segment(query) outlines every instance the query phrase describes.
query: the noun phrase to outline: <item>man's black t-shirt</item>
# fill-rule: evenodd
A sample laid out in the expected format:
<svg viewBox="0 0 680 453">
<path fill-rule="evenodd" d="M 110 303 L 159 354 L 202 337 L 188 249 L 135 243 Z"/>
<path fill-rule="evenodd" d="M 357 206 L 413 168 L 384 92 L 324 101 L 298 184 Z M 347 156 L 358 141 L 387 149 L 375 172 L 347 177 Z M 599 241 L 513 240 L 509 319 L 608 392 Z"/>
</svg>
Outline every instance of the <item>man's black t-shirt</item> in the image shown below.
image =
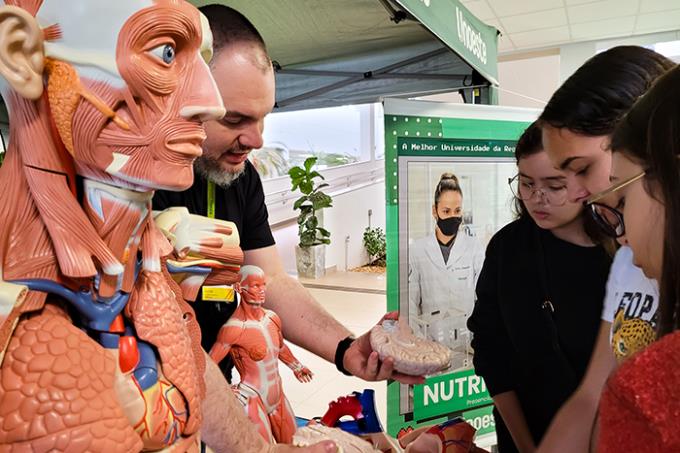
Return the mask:
<svg viewBox="0 0 680 453">
<path fill-rule="evenodd" d="M 265 203 L 265 198 L 260 177 L 253 165 L 246 160 L 243 174 L 226 189 L 220 186 L 216 186 L 215 195 L 215 218 L 235 223 L 239 231 L 241 248 L 245 251 L 269 246 L 275 244 L 268 222 L 268 214 Z M 165 191 L 161 190 L 157 191 L 153 199 L 153 210 L 161 210 L 175 206 L 185 206 L 193 214 L 207 216 L 207 180 L 199 174 L 195 174 L 195 180 L 192 187 L 182 192 Z"/>
<path fill-rule="evenodd" d="M 241 248 L 245 251 L 274 245 L 274 241 L 268 221 L 268 216 L 262 184 L 258 173 L 250 162 L 246 160 L 243 174 L 227 188 L 215 186 L 215 218 L 235 223 L 239 231 Z M 153 199 L 153 210 L 161 210 L 176 206 L 185 206 L 193 214 L 207 216 L 207 179 L 196 173 L 193 186 L 183 192 L 157 191 Z M 202 346 L 208 352 L 216 340 L 218 331 L 231 315 L 236 307 L 235 303 L 230 304 L 202 301 L 200 294 L 193 306 L 202 332 Z"/>
</svg>

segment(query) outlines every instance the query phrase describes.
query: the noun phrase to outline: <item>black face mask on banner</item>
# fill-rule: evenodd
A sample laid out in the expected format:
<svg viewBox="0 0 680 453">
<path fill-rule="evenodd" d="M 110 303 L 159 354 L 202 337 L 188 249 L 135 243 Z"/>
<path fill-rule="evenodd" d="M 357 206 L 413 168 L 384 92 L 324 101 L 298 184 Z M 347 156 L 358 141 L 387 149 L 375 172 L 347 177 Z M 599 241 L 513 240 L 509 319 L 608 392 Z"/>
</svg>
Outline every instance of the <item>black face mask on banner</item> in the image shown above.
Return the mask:
<svg viewBox="0 0 680 453">
<path fill-rule="evenodd" d="M 456 235 L 460 226 L 462 222 L 462 217 L 450 217 L 444 219 L 438 218 L 437 225 L 443 235 L 447 236 L 452 236 Z"/>
</svg>

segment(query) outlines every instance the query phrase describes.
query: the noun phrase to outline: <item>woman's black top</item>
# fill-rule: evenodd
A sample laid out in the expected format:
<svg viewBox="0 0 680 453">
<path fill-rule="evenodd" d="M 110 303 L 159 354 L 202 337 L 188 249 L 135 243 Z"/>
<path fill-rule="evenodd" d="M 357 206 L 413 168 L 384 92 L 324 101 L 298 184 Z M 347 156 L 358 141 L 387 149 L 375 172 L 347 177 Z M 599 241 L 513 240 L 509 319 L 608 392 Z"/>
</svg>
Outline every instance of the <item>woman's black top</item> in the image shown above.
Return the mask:
<svg viewBox="0 0 680 453">
<path fill-rule="evenodd" d="M 492 238 L 487 248 L 485 261 L 476 287 L 477 301 L 467 325 L 473 334 L 474 364 L 476 373 L 483 377 L 492 396 L 509 391 L 516 391 L 534 441 L 538 444 L 555 414 L 576 388 L 584 375 L 594 346 L 600 323 L 605 288 L 611 259 L 602 247 L 583 247 L 569 243 L 557 238 L 547 230 L 540 229 L 530 218 L 524 218 L 507 225 Z M 502 453 L 516 451 L 500 416 L 495 412 L 499 448 Z M 545 283 L 553 306 L 552 321 L 542 307 L 545 297 L 540 269 L 543 263 Z"/>
</svg>

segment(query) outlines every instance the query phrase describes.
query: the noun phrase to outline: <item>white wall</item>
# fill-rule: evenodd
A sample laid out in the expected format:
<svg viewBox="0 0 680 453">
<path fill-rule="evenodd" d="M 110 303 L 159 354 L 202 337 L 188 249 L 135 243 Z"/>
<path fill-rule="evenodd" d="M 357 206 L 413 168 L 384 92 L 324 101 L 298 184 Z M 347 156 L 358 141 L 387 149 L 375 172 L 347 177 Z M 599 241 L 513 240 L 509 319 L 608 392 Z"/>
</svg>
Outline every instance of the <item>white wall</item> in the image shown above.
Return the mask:
<svg viewBox="0 0 680 453">
<path fill-rule="evenodd" d="M 368 210 L 372 209 L 371 226 L 380 227 L 385 231 L 385 186 L 383 181 L 362 188 L 333 196 L 333 207 L 325 210 L 323 214 L 323 226 L 331 232 L 331 242 L 326 251 L 326 267 L 341 270 L 351 269 L 367 263 L 368 257 L 364 249 L 362 239 L 364 230 L 368 225 Z M 295 254 L 294 249 L 298 240 L 296 223 L 286 223 L 273 228 L 274 235 L 286 272 L 295 273 Z"/>
<path fill-rule="evenodd" d="M 560 69 L 560 84 L 570 76 L 587 60 L 591 57 L 596 54 L 597 50 L 596 42 L 592 41 L 590 42 L 583 42 L 562 46 L 560 49 L 561 60 Z"/>
<path fill-rule="evenodd" d="M 552 54 L 527 54 L 499 61 L 499 105 L 542 109 L 560 84 L 560 76 L 561 56 L 557 53 Z"/>
<path fill-rule="evenodd" d="M 287 273 L 292 274 L 296 274 L 296 265 L 295 250 L 294 248 L 297 243 L 298 239 L 297 233 L 298 229 L 297 223 L 294 221 L 286 224 L 282 224 L 278 226 L 272 227 L 272 231 L 277 247 L 280 258 L 281 257 L 284 268 Z"/>
</svg>

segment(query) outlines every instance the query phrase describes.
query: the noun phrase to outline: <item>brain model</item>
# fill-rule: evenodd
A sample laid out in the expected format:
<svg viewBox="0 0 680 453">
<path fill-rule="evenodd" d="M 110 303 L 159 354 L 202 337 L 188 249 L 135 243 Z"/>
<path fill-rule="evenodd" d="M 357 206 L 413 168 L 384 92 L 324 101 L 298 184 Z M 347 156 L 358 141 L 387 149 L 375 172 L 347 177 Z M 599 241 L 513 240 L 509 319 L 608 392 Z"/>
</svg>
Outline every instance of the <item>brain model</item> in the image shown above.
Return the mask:
<svg viewBox="0 0 680 453">
<path fill-rule="evenodd" d="M 310 446 L 322 441 L 329 440 L 333 440 L 338 448 L 338 453 L 380 453 L 380 450 L 376 450 L 370 443 L 358 437 L 344 431 L 338 428 L 329 427 L 319 424 L 313 424 L 301 428 L 297 430 L 293 438 L 293 445 L 301 447 Z"/>
<path fill-rule="evenodd" d="M 380 324 L 376 325 L 371 331 L 370 339 L 372 348 L 378 353 L 381 360 L 391 356 L 394 360 L 394 366 L 395 370 L 405 374 L 419 376 L 431 374 L 449 367 L 451 359 L 451 351 L 446 347 L 436 342 L 416 337 L 405 321 L 385 320 Z"/>
</svg>

